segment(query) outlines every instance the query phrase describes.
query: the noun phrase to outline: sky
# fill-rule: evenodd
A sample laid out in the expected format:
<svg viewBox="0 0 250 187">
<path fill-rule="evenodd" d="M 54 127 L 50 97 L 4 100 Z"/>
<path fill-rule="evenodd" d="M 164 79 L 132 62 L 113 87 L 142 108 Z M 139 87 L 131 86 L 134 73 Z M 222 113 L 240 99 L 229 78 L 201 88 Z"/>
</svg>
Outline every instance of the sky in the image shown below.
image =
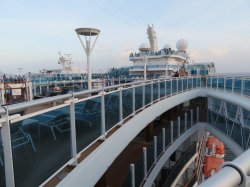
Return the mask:
<svg viewBox="0 0 250 187">
<path fill-rule="evenodd" d="M 113 67 L 129 66 L 132 65 L 128 58 L 130 51 L 138 51 L 138 47 L 142 43 L 148 42 L 146 31 L 148 24 L 153 24 L 155 28 L 157 36 L 159 50 L 168 42 L 174 49 L 177 40 L 184 37 L 188 42 L 188 52 L 194 62 L 215 62 L 217 72 L 225 73 L 236 72 L 250 72 L 250 0 L 150 0 L 69 0 L 62 0 L 58 1 L 44 0 L 37 1 L 31 0 L 0 0 L 0 71 L 6 73 L 19 73 L 18 68 L 22 68 L 22 73 L 31 72 L 36 73 L 41 69 L 60 69 L 61 67 L 58 63 L 58 52 L 72 54 L 72 59 L 75 65 L 81 67 L 86 68 L 86 55 L 74 30 L 80 27 L 91 27 L 100 29 L 101 31 L 91 57 L 91 65 L 94 71 L 104 72 Z"/>
</svg>

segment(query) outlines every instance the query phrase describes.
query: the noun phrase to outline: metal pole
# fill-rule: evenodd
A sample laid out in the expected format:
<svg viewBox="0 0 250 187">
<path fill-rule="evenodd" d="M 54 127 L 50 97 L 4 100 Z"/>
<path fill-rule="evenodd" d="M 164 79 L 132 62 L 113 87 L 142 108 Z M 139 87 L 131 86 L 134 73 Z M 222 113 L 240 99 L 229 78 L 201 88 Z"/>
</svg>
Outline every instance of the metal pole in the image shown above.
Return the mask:
<svg viewBox="0 0 250 187">
<path fill-rule="evenodd" d="M 243 95 L 244 85 L 244 79 L 242 77 L 241 82 L 241 95 Z"/>
<path fill-rule="evenodd" d="M 183 83 L 183 81 L 184 83 L 183 78 L 181 78 L 182 82 L 182 93 L 184 91 L 183 88 L 184 88 Z"/>
<path fill-rule="evenodd" d="M 123 105 L 122 96 L 122 92 L 123 88 L 121 86 L 119 89 L 119 116 L 120 124 L 123 124 Z"/>
<path fill-rule="evenodd" d="M 193 126 L 193 109 L 191 109 L 191 126 Z"/>
<path fill-rule="evenodd" d="M 158 80 L 158 101 L 160 98 L 160 80 Z"/>
<path fill-rule="evenodd" d="M 226 77 L 224 77 L 224 91 L 226 91 Z"/>
<path fill-rule="evenodd" d="M 187 129 L 187 113 L 185 111 L 185 132 Z"/>
<path fill-rule="evenodd" d="M 162 128 L 162 135 L 163 133 L 162 143 L 163 147 L 162 145 L 162 152 L 166 151 L 165 150 L 166 144 L 165 145 L 166 135 L 165 128 Z"/>
<path fill-rule="evenodd" d="M 145 147 L 143 147 L 143 165 L 144 177 L 145 181 L 147 177 L 147 148 Z"/>
<path fill-rule="evenodd" d="M 6 108 L 7 113 L 3 115 L 1 115 L 1 119 L 6 119 L 6 121 L 2 124 L 1 133 L 3 148 L 4 160 L 5 166 L 4 164 L 5 174 L 5 180 L 6 186 L 10 187 L 14 187 L 15 185 L 14 177 L 13 160 L 12 154 L 11 139 L 10 131 L 9 116 L 8 111 Z"/>
<path fill-rule="evenodd" d="M 143 94 L 142 98 L 143 96 L 142 101 L 142 106 L 144 109 L 145 105 L 145 83 L 143 83 Z"/>
<path fill-rule="evenodd" d="M 74 165 L 77 165 L 77 151 L 76 138 L 76 134 L 75 117 L 75 108 L 74 97 L 72 93 L 72 95 L 70 107 L 70 123 L 71 133 L 70 131 L 71 135 L 71 155 L 73 159 L 74 157 Z"/>
<path fill-rule="evenodd" d="M 154 136 L 154 163 L 156 163 L 157 159 L 157 136 Z"/>
<path fill-rule="evenodd" d="M 232 92 L 234 92 L 235 80 L 236 79 L 232 78 Z"/>
<path fill-rule="evenodd" d="M 146 59 L 146 55 L 145 53 L 143 57 L 144 63 L 144 81 L 148 80 L 147 79 L 146 70 L 146 66 L 147 60 Z"/>
<path fill-rule="evenodd" d="M 172 79 L 171 77 L 170 84 L 170 94 L 172 97 Z"/>
<path fill-rule="evenodd" d="M 178 93 L 179 89 L 178 90 L 178 85 L 179 79 L 177 77 L 176 82 L 176 95 Z"/>
<path fill-rule="evenodd" d="M 104 136 L 106 136 L 105 127 L 105 92 L 101 92 L 101 129 L 102 139 L 103 139 L 107 138 Z"/>
<path fill-rule="evenodd" d="M 92 77 L 90 63 L 90 55 L 91 54 L 87 53 L 87 64 L 88 78 L 88 89 L 91 90 L 92 88 Z M 88 46 L 87 47 L 88 49 Z"/>
<path fill-rule="evenodd" d="M 180 135 L 180 116 L 178 116 L 178 138 Z"/>
<path fill-rule="evenodd" d="M 173 143 L 173 121 L 171 121 L 171 143 Z"/>
<path fill-rule="evenodd" d="M 153 86 L 154 84 L 155 83 L 151 82 L 151 105 L 153 102 L 153 92 L 154 94 L 153 90 Z"/>
<path fill-rule="evenodd" d="M 193 76 L 192 78 L 192 90 L 193 88 Z"/>
<path fill-rule="evenodd" d="M 164 94 L 166 98 L 167 92 L 166 80 L 164 80 Z"/>
<path fill-rule="evenodd" d="M 132 85 L 132 110 L 133 116 L 135 113 L 135 87 L 136 86 Z"/>
<path fill-rule="evenodd" d="M 196 120 L 198 124 L 199 121 L 199 107 L 197 107 L 197 119 Z"/>
<path fill-rule="evenodd" d="M 134 164 L 130 164 L 131 180 L 131 187 L 135 187 L 135 165 Z"/>
<path fill-rule="evenodd" d="M 219 86 L 219 78 L 217 76 L 217 83 L 216 81 L 217 86 L 217 90 Z"/>
</svg>

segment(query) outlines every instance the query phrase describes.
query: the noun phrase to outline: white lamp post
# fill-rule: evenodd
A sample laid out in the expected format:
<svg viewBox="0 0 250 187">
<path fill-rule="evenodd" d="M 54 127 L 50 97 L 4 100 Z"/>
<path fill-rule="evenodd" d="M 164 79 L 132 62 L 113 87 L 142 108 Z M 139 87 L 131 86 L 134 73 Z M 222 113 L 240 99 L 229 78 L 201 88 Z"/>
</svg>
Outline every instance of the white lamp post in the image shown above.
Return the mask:
<svg viewBox="0 0 250 187">
<path fill-rule="evenodd" d="M 139 46 L 139 50 L 142 55 L 142 59 L 144 63 L 144 81 L 148 80 L 147 79 L 147 76 L 146 67 L 149 54 L 150 48 L 148 44 L 146 43 L 144 43 Z"/>
<path fill-rule="evenodd" d="M 90 57 L 96 42 L 99 35 L 100 31 L 99 29 L 91 28 L 79 28 L 75 30 L 83 48 L 84 48 L 85 51 L 87 56 L 87 63 L 88 81 L 88 89 L 91 90 L 92 88 L 92 76 L 90 64 Z M 85 46 L 80 36 L 84 36 L 85 38 L 86 43 Z M 94 42 L 93 43 L 91 47 L 91 37 L 94 36 L 95 36 Z"/>
</svg>

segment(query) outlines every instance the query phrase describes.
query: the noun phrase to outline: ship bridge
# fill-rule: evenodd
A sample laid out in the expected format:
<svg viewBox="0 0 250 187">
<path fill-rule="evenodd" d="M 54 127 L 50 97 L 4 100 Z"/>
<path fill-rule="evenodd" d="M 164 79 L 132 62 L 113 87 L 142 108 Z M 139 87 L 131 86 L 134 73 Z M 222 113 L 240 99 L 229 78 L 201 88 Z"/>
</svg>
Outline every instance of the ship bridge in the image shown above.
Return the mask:
<svg viewBox="0 0 250 187">
<path fill-rule="evenodd" d="M 189 186 L 193 185 L 208 186 L 249 186 L 250 156 L 250 119 L 250 80 L 246 77 L 182 77 L 167 79 L 160 79 L 130 83 L 58 96 L 2 107 L 0 111 L 1 142 L 0 151 L 0 186 L 108 186 L 109 181 L 120 181 L 119 186 Z M 202 171 L 204 155 L 204 141 L 208 131 L 225 143 L 228 153 L 224 156 L 230 157 L 218 172 L 207 180 L 203 181 Z M 122 173 L 121 179 L 111 177 Z"/>
</svg>

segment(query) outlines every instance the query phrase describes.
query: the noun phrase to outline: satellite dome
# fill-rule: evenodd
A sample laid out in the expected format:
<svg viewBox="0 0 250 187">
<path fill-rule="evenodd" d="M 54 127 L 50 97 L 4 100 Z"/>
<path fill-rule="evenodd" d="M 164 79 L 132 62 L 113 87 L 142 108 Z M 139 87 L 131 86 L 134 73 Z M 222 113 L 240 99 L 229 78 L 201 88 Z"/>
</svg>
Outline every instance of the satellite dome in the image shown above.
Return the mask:
<svg viewBox="0 0 250 187">
<path fill-rule="evenodd" d="M 148 44 L 146 43 L 142 43 L 139 47 L 139 51 L 150 51 L 150 48 Z"/>
<path fill-rule="evenodd" d="M 163 49 L 167 49 L 171 48 L 170 44 L 165 44 L 163 48 Z"/>
<path fill-rule="evenodd" d="M 185 51 L 187 49 L 188 45 L 187 41 L 183 39 L 181 39 L 176 42 L 176 47 L 178 51 L 183 51 L 181 50 Z"/>
</svg>

